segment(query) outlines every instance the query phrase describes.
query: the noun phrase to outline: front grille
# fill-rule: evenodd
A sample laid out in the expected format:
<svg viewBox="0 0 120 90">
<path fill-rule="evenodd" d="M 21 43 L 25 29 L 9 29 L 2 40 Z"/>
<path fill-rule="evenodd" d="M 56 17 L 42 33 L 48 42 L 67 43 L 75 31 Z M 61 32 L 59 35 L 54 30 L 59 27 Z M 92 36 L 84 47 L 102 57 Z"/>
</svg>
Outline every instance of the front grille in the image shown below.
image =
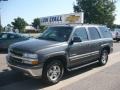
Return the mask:
<svg viewBox="0 0 120 90">
<path fill-rule="evenodd" d="M 21 66 L 30 67 L 34 65 L 31 65 L 23 63 L 23 61 L 24 60 L 20 59 L 10 56 L 8 62 L 13 65 L 17 66 Z"/>
<path fill-rule="evenodd" d="M 22 59 L 15 58 L 11 56 L 10 55 L 10 59 L 12 63 L 22 63 Z"/>
<path fill-rule="evenodd" d="M 22 57 L 23 55 L 23 53 L 19 51 L 15 50 L 10 50 L 10 53 L 16 56 L 18 56 Z"/>
</svg>

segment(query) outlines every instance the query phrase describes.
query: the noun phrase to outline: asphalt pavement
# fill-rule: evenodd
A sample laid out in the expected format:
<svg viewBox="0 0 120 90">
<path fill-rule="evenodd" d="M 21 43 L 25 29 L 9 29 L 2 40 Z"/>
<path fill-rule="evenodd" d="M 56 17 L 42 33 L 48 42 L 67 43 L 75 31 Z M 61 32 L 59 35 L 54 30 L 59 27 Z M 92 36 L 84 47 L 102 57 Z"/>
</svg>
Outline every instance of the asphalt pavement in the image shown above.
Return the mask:
<svg viewBox="0 0 120 90">
<path fill-rule="evenodd" d="M 69 85 L 62 88 L 61 90 L 120 90 L 120 62 L 119 62 L 115 64 L 110 67 L 106 68 L 95 74 L 85 78 Z"/>
</svg>

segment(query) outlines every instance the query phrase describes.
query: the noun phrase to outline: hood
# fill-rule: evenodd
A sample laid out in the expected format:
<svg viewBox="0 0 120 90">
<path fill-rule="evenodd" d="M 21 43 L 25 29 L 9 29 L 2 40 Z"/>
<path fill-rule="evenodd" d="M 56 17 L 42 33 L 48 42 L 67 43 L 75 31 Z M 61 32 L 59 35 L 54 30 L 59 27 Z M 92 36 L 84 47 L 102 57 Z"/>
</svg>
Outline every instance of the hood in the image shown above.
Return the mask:
<svg viewBox="0 0 120 90">
<path fill-rule="evenodd" d="M 30 39 L 30 40 L 19 42 L 12 45 L 11 45 L 10 49 L 11 47 L 14 51 L 15 50 L 26 52 L 33 53 L 38 51 L 39 50 L 43 49 L 54 46 L 54 44 L 60 43 L 61 42 L 52 41 L 44 40 L 34 39 Z"/>
</svg>

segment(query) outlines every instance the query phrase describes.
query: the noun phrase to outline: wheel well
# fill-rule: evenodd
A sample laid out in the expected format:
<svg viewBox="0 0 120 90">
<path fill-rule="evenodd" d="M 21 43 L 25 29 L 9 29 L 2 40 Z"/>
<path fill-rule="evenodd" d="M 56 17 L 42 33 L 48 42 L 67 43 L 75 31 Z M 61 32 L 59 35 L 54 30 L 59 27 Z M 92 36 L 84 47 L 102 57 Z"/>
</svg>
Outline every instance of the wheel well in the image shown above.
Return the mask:
<svg viewBox="0 0 120 90">
<path fill-rule="evenodd" d="M 49 58 L 44 62 L 44 67 L 42 68 L 46 67 L 46 65 L 54 60 L 58 60 L 62 62 L 63 65 L 65 70 L 66 70 L 67 66 L 67 60 L 65 56 L 59 55 L 61 56 L 57 56 Z"/>
<path fill-rule="evenodd" d="M 111 47 L 107 46 L 103 48 L 103 50 L 107 50 L 109 55 L 110 53 L 110 48 Z"/>
</svg>

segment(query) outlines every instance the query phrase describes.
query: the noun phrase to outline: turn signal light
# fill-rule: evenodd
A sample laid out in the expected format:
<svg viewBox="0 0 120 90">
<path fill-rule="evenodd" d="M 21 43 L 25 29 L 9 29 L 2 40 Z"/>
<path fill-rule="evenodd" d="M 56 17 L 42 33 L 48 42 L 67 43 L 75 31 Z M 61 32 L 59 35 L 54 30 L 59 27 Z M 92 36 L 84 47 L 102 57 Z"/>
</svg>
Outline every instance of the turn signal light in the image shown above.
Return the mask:
<svg viewBox="0 0 120 90">
<path fill-rule="evenodd" d="M 37 61 L 32 61 L 32 65 L 36 65 L 40 63 Z"/>
</svg>

